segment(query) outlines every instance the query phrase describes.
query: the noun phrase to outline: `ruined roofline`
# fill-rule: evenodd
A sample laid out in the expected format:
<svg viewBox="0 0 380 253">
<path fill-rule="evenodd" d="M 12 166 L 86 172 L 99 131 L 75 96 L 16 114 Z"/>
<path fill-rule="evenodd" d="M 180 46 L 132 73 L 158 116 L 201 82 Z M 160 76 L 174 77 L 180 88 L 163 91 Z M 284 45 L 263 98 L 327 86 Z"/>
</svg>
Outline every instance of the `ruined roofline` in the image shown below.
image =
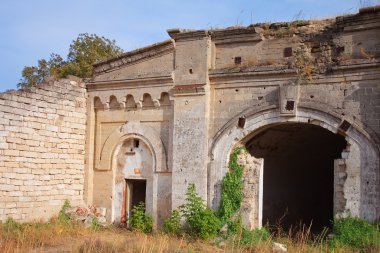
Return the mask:
<svg viewBox="0 0 380 253">
<path fill-rule="evenodd" d="M 246 35 L 250 34 L 252 35 L 260 33 L 260 28 L 275 30 L 280 28 L 297 27 L 307 26 L 311 25 L 320 24 L 324 26 L 321 28 L 336 24 L 339 25 L 343 25 L 347 22 L 358 21 L 362 18 L 360 17 L 370 14 L 375 14 L 380 12 L 380 5 L 376 5 L 371 7 L 361 8 L 357 13 L 339 16 L 333 18 L 329 18 L 310 20 L 299 20 L 284 22 L 271 22 L 259 23 L 251 24 L 247 26 L 233 26 L 225 28 L 209 29 L 202 29 L 198 30 L 194 29 L 184 29 L 178 28 L 168 29 L 167 31 L 170 37 L 175 40 L 182 39 L 196 39 L 202 37 L 209 37 L 217 39 L 221 37 L 231 36 Z"/>
<path fill-rule="evenodd" d="M 271 32 L 275 32 L 280 29 L 291 29 L 296 30 L 297 28 L 317 26 L 317 30 L 311 31 L 307 31 L 306 33 L 316 32 L 330 27 L 334 27 L 338 29 L 348 26 L 352 23 L 363 22 L 374 19 L 380 19 L 376 14 L 380 12 L 380 5 L 370 7 L 362 8 L 357 13 L 335 17 L 335 18 L 315 20 L 300 20 L 287 22 L 261 23 L 257 23 L 246 26 L 233 26 L 225 28 L 196 30 L 194 29 L 186 29 L 176 28 L 167 30 L 168 35 L 172 38 L 161 42 L 157 43 L 131 51 L 122 54 L 118 56 L 97 62 L 93 64 L 95 75 L 119 68 L 122 66 L 129 64 L 148 58 L 153 57 L 174 49 L 174 45 L 173 40 L 188 40 L 197 39 L 205 37 L 211 37 L 216 43 L 232 43 L 238 41 L 261 41 L 263 36 L 270 36 Z"/>
<path fill-rule="evenodd" d="M 124 53 L 114 57 L 99 61 L 93 64 L 94 69 L 94 73 L 100 73 L 119 66 L 127 64 L 149 57 L 153 56 L 174 48 L 173 41 L 170 39 L 164 41 L 156 43 Z"/>
<path fill-rule="evenodd" d="M 359 14 L 366 13 L 375 13 L 380 11 L 380 5 L 376 5 L 374 6 L 366 7 L 359 9 Z"/>
</svg>

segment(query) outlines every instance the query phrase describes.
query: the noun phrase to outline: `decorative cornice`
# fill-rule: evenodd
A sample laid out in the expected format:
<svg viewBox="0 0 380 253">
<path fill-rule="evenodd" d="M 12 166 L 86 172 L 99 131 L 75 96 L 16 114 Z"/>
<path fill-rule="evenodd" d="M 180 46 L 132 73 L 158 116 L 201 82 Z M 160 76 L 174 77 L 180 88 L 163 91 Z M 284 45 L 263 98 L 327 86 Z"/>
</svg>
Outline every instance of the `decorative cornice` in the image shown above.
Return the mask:
<svg viewBox="0 0 380 253">
<path fill-rule="evenodd" d="M 208 30 L 200 30 L 182 29 L 175 28 L 173 29 L 168 29 L 167 32 L 172 39 L 177 40 L 194 40 L 204 38 L 210 36 L 210 34 Z"/>
<path fill-rule="evenodd" d="M 254 27 L 250 26 L 246 27 L 234 27 L 225 29 L 215 30 L 210 31 L 211 37 L 215 44 L 223 44 L 241 42 L 257 42 L 262 40 L 261 36 L 256 31 Z"/>
<path fill-rule="evenodd" d="M 289 75 L 295 75 L 297 71 L 295 70 L 297 69 L 290 69 L 286 66 L 260 66 L 258 67 L 243 68 L 225 69 L 220 69 L 210 70 L 209 77 L 211 82 L 212 81 L 222 79 L 240 78 L 241 77 L 245 78 L 251 76 L 262 76 Z"/>
<path fill-rule="evenodd" d="M 173 95 L 176 96 L 189 96 L 204 95 L 205 93 L 205 85 L 207 84 L 192 84 L 190 85 L 178 85 L 174 86 L 173 91 Z"/>
<path fill-rule="evenodd" d="M 223 43 L 233 43 L 239 41 L 261 41 L 261 36 L 256 32 L 254 27 L 250 26 L 248 27 L 232 27 L 224 29 L 208 30 L 200 30 L 180 29 L 176 28 L 167 30 L 170 37 L 175 40 L 192 40 L 199 39 L 207 37 L 211 37 L 215 42 L 216 44 Z"/>
<path fill-rule="evenodd" d="M 340 63 L 340 65 L 334 66 L 332 68 L 333 72 L 344 71 L 349 70 L 362 69 L 379 68 L 380 66 L 380 59 L 354 59 L 346 63 Z"/>
<path fill-rule="evenodd" d="M 134 88 L 141 86 L 157 87 L 166 86 L 172 86 L 173 84 L 173 80 L 171 75 L 167 75 L 165 76 L 159 76 L 142 78 L 124 79 L 119 80 L 99 81 L 91 81 L 86 83 L 86 86 L 88 91 L 107 90 L 125 88 L 127 87 Z"/>
<path fill-rule="evenodd" d="M 279 66 L 256 66 L 244 68 L 220 69 L 209 70 L 209 75 L 210 81 L 214 81 L 222 79 L 235 79 L 259 76 L 285 76 L 283 75 L 292 76 L 297 76 L 297 69 L 289 67 L 285 65 Z M 371 60 L 363 59 L 356 59 L 349 62 L 338 65 L 331 67 L 332 73 L 336 73 L 354 70 L 363 69 L 380 68 L 380 59 L 369 59 Z"/>
<path fill-rule="evenodd" d="M 338 28 L 342 29 L 346 32 L 358 31 L 363 30 L 376 29 L 380 28 L 380 5 L 375 5 L 377 6 L 368 7 L 360 9 L 359 13 L 347 15 L 336 17 L 336 24 Z"/>
</svg>

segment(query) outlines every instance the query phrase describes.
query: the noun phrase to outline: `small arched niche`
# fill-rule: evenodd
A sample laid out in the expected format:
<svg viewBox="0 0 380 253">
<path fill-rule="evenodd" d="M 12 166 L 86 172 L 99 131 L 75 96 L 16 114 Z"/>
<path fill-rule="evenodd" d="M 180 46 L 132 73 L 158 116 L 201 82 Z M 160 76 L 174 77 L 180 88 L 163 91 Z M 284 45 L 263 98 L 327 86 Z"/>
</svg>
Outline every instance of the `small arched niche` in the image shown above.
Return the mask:
<svg viewBox="0 0 380 253">
<path fill-rule="evenodd" d="M 161 106 L 170 106 L 171 104 L 170 97 L 168 93 L 167 92 L 163 92 L 162 91 L 161 96 L 159 100 Z"/>
<path fill-rule="evenodd" d="M 154 107 L 154 103 L 152 99 L 150 94 L 146 93 L 144 93 L 143 97 L 142 106 L 145 107 Z"/>
<path fill-rule="evenodd" d="M 110 96 L 109 108 L 112 109 L 116 109 L 120 108 L 120 104 L 117 100 L 117 98 L 113 95 Z"/>
<path fill-rule="evenodd" d="M 126 98 L 126 108 L 131 109 L 136 108 L 136 105 L 133 95 L 128 94 Z"/>
<path fill-rule="evenodd" d="M 97 109 L 104 109 L 104 107 L 103 103 L 102 103 L 100 98 L 98 97 L 94 97 L 94 108 Z"/>
</svg>

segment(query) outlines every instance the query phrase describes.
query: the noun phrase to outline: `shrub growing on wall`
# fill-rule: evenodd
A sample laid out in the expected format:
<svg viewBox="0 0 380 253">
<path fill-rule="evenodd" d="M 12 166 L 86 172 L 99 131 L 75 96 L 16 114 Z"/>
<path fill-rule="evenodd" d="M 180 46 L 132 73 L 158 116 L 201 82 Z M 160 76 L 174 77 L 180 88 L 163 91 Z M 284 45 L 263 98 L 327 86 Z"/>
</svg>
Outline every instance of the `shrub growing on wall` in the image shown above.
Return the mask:
<svg viewBox="0 0 380 253">
<path fill-rule="evenodd" d="M 238 165 L 238 158 L 239 154 L 244 150 L 240 147 L 235 149 L 232 154 L 230 159 L 229 166 L 229 170 L 226 174 L 222 181 L 221 192 L 221 199 L 218 214 L 220 218 L 224 223 L 228 221 L 240 208 L 243 197 L 243 166 Z"/>
</svg>

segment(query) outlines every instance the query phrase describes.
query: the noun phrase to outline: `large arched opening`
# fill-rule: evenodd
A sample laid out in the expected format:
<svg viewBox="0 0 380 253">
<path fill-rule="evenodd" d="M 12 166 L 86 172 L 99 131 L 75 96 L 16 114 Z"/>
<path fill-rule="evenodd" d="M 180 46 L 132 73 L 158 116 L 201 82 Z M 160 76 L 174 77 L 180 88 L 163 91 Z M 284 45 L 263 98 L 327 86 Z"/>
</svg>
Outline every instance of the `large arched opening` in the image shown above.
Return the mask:
<svg viewBox="0 0 380 253">
<path fill-rule="evenodd" d="M 330 225 L 333 218 L 334 174 L 334 160 L 341 158 L 342 151 L 346 148 L 347 142 L 343 136 L 331 132 L 319 126 L 305 123 L 288 123 L 284 124 L 276 124 L 256 133 L 246 141 L 245 146 L 250 154 L 255 157 L 264 159 L 262 194 L 262 224 L 266 224 L 273 228 L 280 227 L 286 229 L 303 224 L 311 227 L 314 231 L 318 231 Z"/>
<path fill-rule="evenodd" d="M 297 115 L 293 117 L 284 117 L 274 108 L 267 108 L 259 111 L 254 108 L 243 112 L 230 120 L 215 134 L 210 150 L 210 159 L 208 175 L 208 205 L 216 211 L 219 207 L 221 192 L 221 183 L 228 170 L 228 165 L 230 156 L 236 147 L 243 145 L 251 149 L 253 143 L 264 135 L 273 136 L 270 132 L 274 130 L 284 131 L 283 126 L 291 127 L 287 131 L 299 132 L 300 136 L 294 143 L 299 145 L 294 149 L 300 151 L 292 155 L 303 163 L 316 164 L 320 163 L 319 159 L 307 157 L 312 155 L 325 156 L 333 170 L 322 170 L 326 173 L 319 176 L 321 182 L 311 179 L 314 186 L 323 190 L 311 191 L 310 196 L 314 193 L 321 193 L 323 200 L 330 199 L 324 215 L 318 214 L 318 219 L 322 221 L 319 226 L 328 225 L 331 218 L 353 216 L 372 221 L 379 219 L 379 163 L 378 149 L 367 130 L 360 127 L 353 121 L 346 129 L 347 122 L 343 119 L 320 110 L 301 107 L 297 111 Z M 249 206 L 245 225 L 252 228 L 264 225 L 269 216 L 263 217 L 263 191 L 264 177 L 261 177 L 262 165 L 268 163 L 263 159 L 255 158 L 257 178 L 251 182 L 260 182 L 260 184 L 254 185 L 253 196 Z M 305 224 L 310 220 L 307 216 L 314 216 L 314 212 L 320 212 L 320 206 L 310 206 L 308 215 L 304 217 L 299 216 L 292 221 L 302 220 Z M 326 184 L 330 186 L 326 190 L 322 187 L 327 174 L 328 180 Z M 304 148 L 303 145 L 314 143 L 313 148 Z M 307 180 L 297 179 L 294 184 L 300 184 Z M 274 176 L 271 180 L 282 180 L 282 176 Z M 288 143 L 293 135 L 289 135 L 283 143 Z M 301 127 L 301 131 L 297 131 L 292 125 Z M 311 140 L 304 138 L 316 134 Z M 256 154 L 251 150 L 253 156 L 265 156 Z M 313 224 L 319 223 L 313 217 Z M 299 177 L 299 168 L 295 178 Z M 326 167 L 322 164 L 315 167 Z M 273 215 L 275 221 L 277 216 Z M 287 145 L 282 146 L 287 149 Z M 301 168 L 304 166 L 296 165 Z M 281 156 L 280 152 L 277 156 Z"/>
</svg>

